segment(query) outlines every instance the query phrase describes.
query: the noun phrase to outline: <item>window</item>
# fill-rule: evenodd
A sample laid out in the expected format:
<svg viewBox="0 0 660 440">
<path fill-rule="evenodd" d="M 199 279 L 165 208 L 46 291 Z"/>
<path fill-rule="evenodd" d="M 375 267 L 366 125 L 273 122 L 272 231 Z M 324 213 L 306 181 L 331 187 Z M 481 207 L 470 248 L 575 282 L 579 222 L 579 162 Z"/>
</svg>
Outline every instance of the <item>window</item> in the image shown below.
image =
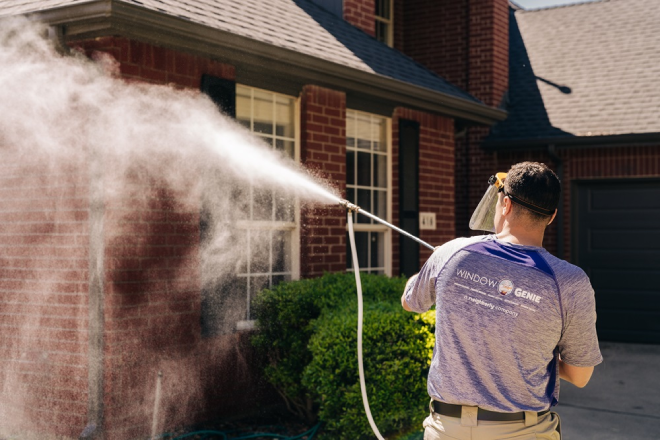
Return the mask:
<svg viewBox="0 0 660 440">
<path fill-rule="evenodd" d="M 371 114 L 348 110 L 346 122 L 347 148 L 347 180 L 346 185 L 347 199 L 375 215 L 387 221 L 391 221 L 391 160 L 390 123 L 389 119 Z M 372 273 L 391 275 L 390 265 L 391 245 L 391 231 L 385 226 L 365 216 L 353 214 L 355 237 L 360 269 Z M 347 268 L 352 271 L 350 244 L 347 244 Z"/>
<path fill-rule="evenodd" d="M 213 289 L 214 294 L 205 295 L 206 302 L 203 306 L 203 333 L 208 336 L 253 328 L 254 317 L 250 309 L 250 302 L 261 289 L 273 287 L 283 281 L 299 278 L 299 213 L 297 201 L 289 196 L 285 197 L 272 190 L 247 185 L 240 188 L 233 188 L 231 198 L 238 214 L 231 226 L 231 234 L 241 250 L 233 262 L 234 272 L 217 281 Z M 294 160 L 298 160 L 297 102 L 295 98 L 241 85 L 236 85 L 236 119 L 268 145 Z"/>
<path fill-rule="evenodd" d="M 377 39 L 391 47 L 393 44 L 393 0 L 375 0 L 375 35 Z"/>
</svg>

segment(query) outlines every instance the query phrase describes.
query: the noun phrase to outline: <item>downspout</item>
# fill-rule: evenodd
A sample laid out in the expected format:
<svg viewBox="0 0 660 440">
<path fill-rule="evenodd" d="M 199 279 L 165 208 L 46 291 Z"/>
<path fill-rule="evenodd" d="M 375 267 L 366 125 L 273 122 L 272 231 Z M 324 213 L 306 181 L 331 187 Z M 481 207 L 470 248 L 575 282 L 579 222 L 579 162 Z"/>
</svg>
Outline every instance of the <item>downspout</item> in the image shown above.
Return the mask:
<svg viewBox="0 0 660 440">
<path fill-rule="evenodd" d="M 104 440 L 103 424 L 104 418 L 104 285 L 104 219 L 105 214 L 103 176 L 103 161 L 100 152 L 92 146 L 89 158 L 90 162 L 89 249 L 89 294 L 88 355 L 88 421 L 87 425 L 79 436 L 79 440 Z"/>
<path fill-rule="evenodd" d="M 566 190 L 565 187 L 562 192 L 557 212 L 557 253 L 559 258 L 564 259 L 564 205 L 563 201 Z M 564 167 L 562 159 L 558 156 L 555 144 L 549 144 L 547 150 L 550 157 L 556 164 L 556 173 L 560 181 L 563 182 Z"/>
</svg>

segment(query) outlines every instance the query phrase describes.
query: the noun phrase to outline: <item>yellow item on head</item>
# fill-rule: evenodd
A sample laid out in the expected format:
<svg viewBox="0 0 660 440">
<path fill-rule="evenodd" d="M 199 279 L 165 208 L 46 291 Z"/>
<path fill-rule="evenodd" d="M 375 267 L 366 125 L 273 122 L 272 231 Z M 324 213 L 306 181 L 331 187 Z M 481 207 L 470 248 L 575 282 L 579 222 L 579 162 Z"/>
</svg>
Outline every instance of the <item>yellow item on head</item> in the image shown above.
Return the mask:
<svg viewBox="0 0 660 440">
<path fill-rule="evenodd" d="M 470 229 L 496 233 L 494 223 L 495 209 L 498 198 L 498 193 L 504 190 L 504 181 L 508 173 L 501 172 L 490 177 L 488 181 L 489 186 L 473 214 L 470 220 L 469 225 Z"/>
</svg>

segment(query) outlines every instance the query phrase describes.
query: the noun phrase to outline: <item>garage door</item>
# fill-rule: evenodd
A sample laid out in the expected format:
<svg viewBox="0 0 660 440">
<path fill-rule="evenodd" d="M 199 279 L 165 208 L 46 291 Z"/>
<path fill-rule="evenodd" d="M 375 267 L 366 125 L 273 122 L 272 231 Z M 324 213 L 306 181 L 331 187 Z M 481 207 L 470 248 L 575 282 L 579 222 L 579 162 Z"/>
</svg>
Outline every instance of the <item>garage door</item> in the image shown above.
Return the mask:
<svg viewBox="0 0 660 440">
<path fill-rule="evenodd" d="M 588 273 L 595 291 L 598 316 L 597 329 L 601 340 L 660 343 L 660 180 L 611 180 L 606 182 L 580 182 L 575 184 L 573 195 L 573 261 Z"/>
</svg>

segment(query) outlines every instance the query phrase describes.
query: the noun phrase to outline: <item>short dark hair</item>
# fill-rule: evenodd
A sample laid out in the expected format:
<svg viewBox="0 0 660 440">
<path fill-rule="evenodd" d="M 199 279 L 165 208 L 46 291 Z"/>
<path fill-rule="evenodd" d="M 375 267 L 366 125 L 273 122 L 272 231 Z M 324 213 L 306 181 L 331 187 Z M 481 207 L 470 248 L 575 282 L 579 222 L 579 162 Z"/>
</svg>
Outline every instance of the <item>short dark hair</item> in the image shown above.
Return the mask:
<svg viewBox="0 0 660 440">
<path fill-rule="evenodd" d="M 554 212 L 557 208 L 559 203 L 561 190 L 561 184 L 556 174 L 548 167 L 544 163 L 530 162 L 522 162 L 512 166 L 508 172 L 504 184 L 504 189 L 505 193 L 544 210 Z M 535 221 L 547 220 L 551 216 L 537 212 L 518 204 L 522 208 L 524 208 L 531 219 Z"/>
</svg>

